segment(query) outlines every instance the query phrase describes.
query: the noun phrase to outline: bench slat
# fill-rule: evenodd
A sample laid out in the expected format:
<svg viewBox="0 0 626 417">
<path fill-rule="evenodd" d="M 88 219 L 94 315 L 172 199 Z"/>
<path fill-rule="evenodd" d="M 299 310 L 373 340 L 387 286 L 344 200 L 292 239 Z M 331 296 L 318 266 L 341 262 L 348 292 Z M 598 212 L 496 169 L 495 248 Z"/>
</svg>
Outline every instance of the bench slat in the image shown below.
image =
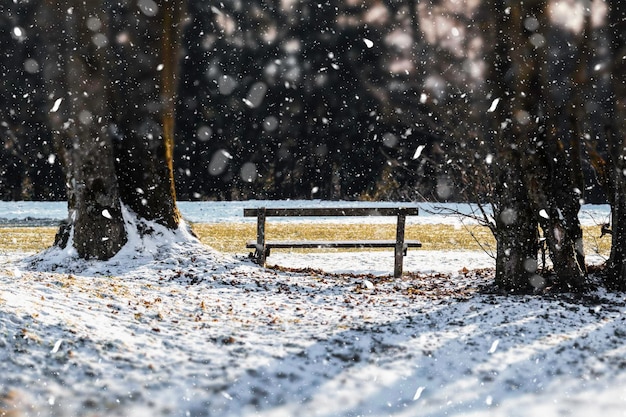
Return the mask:
<svg viewBox="0 0 626 417">
<path fill-rule="evenodd" d="M 359 207 L 327 208 L 322 207 L 314 208 L 266 208 L 265 213 L 266 217 L 305 217 L 309 216 L 332 217 L 361 216 L 398 216 L 399 214 L 410 215 L 419 215 L 419 208 L 414 206 L 401 207 Z M 259 208 L 244 208 L 244 217 L 257 217 L 260 210 Z"/>
<path fill-rule="evenodd" d="M 396 244 L 396 240 L 369 240 L 365 241 L 269 241 L 265 242 L 266 248 L 276 248 L 280 249 L 295 248 L 394 248 Z M 405 247 L 418 248 L 422 246 L 421 242 L 414 240 L 409 240 L 404 242 Z M 257 241 L 248 241 L 246 245 L 247 248 L 257 248 Z"/>
</svg>

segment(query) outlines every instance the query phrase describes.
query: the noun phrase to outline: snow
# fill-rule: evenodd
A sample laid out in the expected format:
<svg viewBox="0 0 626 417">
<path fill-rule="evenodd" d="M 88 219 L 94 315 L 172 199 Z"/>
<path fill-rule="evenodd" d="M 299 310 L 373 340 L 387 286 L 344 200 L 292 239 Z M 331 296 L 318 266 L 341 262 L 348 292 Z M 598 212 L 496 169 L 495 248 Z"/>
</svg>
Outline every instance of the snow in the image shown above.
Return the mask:
<svg viewBox="0 0 626 417">
<path fill-rule="evenodd" d="M 0 254 L 0 414 L 32 416 L 420 416 L 623 415 L 626 404 L 626 329 L 626 298 L 623 293 L 609 294 L 600 288 L 587 295 L 499 295 L 491 290 L 493 260 L 481 252 L 410 250 L 405 262 L 405 275 L 400 279 L 390 278 L 394 256 L 386 252 L 306 253 L 273 253 L 269 260 L 280 267 L 260 268 L 243 255 L 227 256 L 203 246 L 184 228 L 175 232 L 152 226 L 152 235 L 131 235 L 127 246 L 108 262 L 81 261 L 55 249 L 39 254 L 4 253 Z M 137 222 L 125 211 L 126 222 Z"/>
<path fill-rule="evenodd" d="M 416 150 L 412 158 L 414 160 L 419 158 L 422 152 L 425 148 L 425 145 L 419 145 Z"/>
<path fill-rule="evenodd" d="M 63 98 L 57 98 L 54 103 L 53 106 L 50 111 L 52 113 L 54 113 L 58 111 L 63 100 Z"/>
<path fill-rule="evenodd" d="M 488 110 L 487 111 L 488 113 L 493 112 L 496 110 L 498 105 L 500 101 L 500 98 L 497 98 L 493 100 Z"/>
<path fill-rule="evenodd" d="M 195 223 L 228 223 L 255 222 L 256 218 L 244 218 L 242 214 L 244 208 L 264 207 L 307 207 L 313 205 L 321 207 L 353 207 L 363 205 L 379 207 L 399 206 L 398 203 L 378 202 L 301 200 L 254 200 L 250 201 L 224 201 L 200 202 L 180 201 L 178 205 L 185 219 Z M 6 225 L 21 224 L 35 225 L 44 224 L 56 224 L 67 217 L 67 202 L 10 202 L 0 201 L 0 224 Z M 477 206 L 468 204 L 444 203 L 399 203 L 404 205 L 417 205 L 420 209 L 419 217 L 411 216 L 407 219 L 407 224 L 448 224 L 459 225 L 472 222 L 468 219 L 452 213 L 458 213 L 466 215 L 479 212 Z M 610 206 L 606 204 L 594 205 L 588 204 L 582 206 L 579 216 L 582 225 L 601 225 L 609 222 L 610 212 Z M 339 222 L 343 223 L 363 221 L 358 218 L 300 218 L 272 219 L 277 222 Z M 377 218 L 369 218 L 367 222 L 394 223 L 395 219 L 391 217 L 381 217 Z M 223 159 L 233 158 L 230 154 L 225 153 Z M 486 211 L 490 214 L 490 207 L 485 207 Z M 223 149 L 215 153 L 222 155 Z"/>
</svg>

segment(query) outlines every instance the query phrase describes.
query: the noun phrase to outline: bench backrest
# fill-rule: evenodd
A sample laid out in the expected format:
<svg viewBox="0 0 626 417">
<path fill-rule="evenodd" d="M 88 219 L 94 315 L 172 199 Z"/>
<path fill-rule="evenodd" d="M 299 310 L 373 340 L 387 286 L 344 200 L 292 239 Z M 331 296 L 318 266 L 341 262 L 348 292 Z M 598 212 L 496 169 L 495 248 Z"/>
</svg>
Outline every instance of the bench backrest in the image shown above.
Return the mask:
<svg viewBox="0 0 626 417">
<path fill-rule="evenodd" d="M 412 206 L 404 207 L 355 207 L 333 208 L 324 207 L 310 208 L 248 208 L 244 209 L 244 217 L 257 217 L 262 210 L 265 210 L 265 217 L 303 217 L 312 216 L 331 217 L 354 216 L 387 216 L 410 215 L 418 215 L 419 211 L 418 207 Z"/>
</svg>

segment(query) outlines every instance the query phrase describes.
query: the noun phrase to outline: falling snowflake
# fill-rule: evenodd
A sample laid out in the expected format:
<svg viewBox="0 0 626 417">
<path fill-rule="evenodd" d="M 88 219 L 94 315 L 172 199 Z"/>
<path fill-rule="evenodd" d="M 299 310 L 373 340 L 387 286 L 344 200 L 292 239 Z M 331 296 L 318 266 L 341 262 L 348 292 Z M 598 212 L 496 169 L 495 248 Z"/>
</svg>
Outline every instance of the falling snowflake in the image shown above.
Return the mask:
<svg viewBox="0 0 626 417">
<path fill-rule="evenodd" d="M 492 101 L 491 105 L 487 111 L 488 113 L 493 112 L 495 111 L 500 101 L 500 98 L 497 98 Z"/>
</svg>

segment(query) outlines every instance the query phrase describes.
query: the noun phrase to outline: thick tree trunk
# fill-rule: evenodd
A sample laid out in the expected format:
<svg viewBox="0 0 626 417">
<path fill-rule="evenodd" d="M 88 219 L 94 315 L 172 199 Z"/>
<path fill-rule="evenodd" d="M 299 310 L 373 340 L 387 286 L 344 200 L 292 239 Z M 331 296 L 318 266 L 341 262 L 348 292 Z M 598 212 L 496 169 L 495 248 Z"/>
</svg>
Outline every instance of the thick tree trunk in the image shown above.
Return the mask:
<svg viewBox="0 0 626 417">
<path fill-rule="evenodd" d="M 609 171 L 612 181 L 614 195 L 610 196 L 612 220 L 612 242 L 610 258 L 607 264 L 607 284 L 615 289 L 626 290 L 626 178 L 624 174 L 626 167 L 626 61 L 622 58 L 626 53 L 626 2 L 614 0 L 610 2 L 610 22 L 612 38 L 610 42 L 612 59 L 612 97 L 614 104 L 610 114 L 609 143 Z"/>
<path fill-rule="evenodd" d="M 519 165 L 519 156 L 511 149 L 499 149 L 496 165 L 496 192 L 498 200 L 497 209 L 495 213 L 497 250 L 496 257 L 496 284 L 505 291 L 526 291 L 532 289 L 533 285 L 538 288 L 546 284 L 534 278 L 537 268 L 538 237 L 536 224 L 521 175 L 521 169 Z"/>
<path fill-rule="evenodd" d="M 607 285 L 615 290 L 626 291 L 626 190 L 622 187 L 616 196 L 611 208 L 612 222 L 612 243 L 610 256 L 607 265 Z"/>
<path fill-rule="evenodd" d="M 545 35 L 549 27 L 545 0 L 536 0 L 525 2 L 512 2 L 511 13 L 512 24 L 510 28 L 512 39 L 510 54 L 516 80 L 512 87 L 515 99 L 512 105 L 512 127 L 519 139 L 518 146 L 521 154 L 521 164 L 525 184 L 536 223 L 540 225 L 547 243 L 558 285 L 572 289 L 583 289 L 585 281 L 585 269 L 582 248 L 582 234 L 578 217 L 580 195 L 575 190 L 579 185 L 574 183 L 574 161 L 576 157 L 571 149 L 566 152 L 565 145 L 557 132 L 556 123 L 557 116 L 548 87 L 550 81 L 546 75 L 545 67 L 547 60 L 542 49 L 530 41 L 533 34 L 524 27 L 528 15 L 538 17 L 538 33 Z"/>
<path fill-rule="evenodd" d="M 585 177 L 583 168 L 584 140 L 586 132 L 587 111 L 586 96 L 595 83 L 590 67 L 591 63 L 594 62 L 594 52 L 591 44 L 592 34 L 592 25 L 591 14 L 586 14 L 582 33 L 579 38 L 578 66 L 573 78 L 574 92 L 574 100 L 570 107 L 571 140 L 569 154 L 572 168 L 574 200 L 571 204 L 571 212 L 566 213 L 571 220 L 568 224 L 569 228 L 568 233 L 574 241 L 578 262 L 585 274 L 587 273 L 584 253 L 582 228 L 578 216 L 581 205 L 585 199 Z M 544 76 L 544 89 L 548 86 L 549 79 Z M 555 121 L 557 116 L 555 112 Z"/>
<path fill-rule="evenodd" d="M 490 131 L 495 148 L 494 170 L 495 180 L 495 213 L 497 250 L 496 257 L 496 284 L 505 291 L 524 291 L 532 288 L 533 278 L 537 266 L 537 226 L 532 212 L 523 178 L 523 172 L 520 162 L 525 156 L 520 151 L 520 138 L 511 128 L 511 123 L 515 96 L 512 75 L 514 71 L 509 55 L 512 43 L 509 33 L 510 14 L 504 11 L 508 8 L 506 0 L 492 0 L 491 6 L 497 20 L 491 35 L 495 43 L 492 60 L 494 64 L 490 79 L 494 113 Z"/>
<path fill-rule="evenodd" d="M 150 2 L 119 2 L 114 6 L 104 0 L 73 0 L 62 4 L 56 0 L 47 0 L 42 5 L 41 14 L 55 14 L 54 19 L 43 19 L 58 23 L 51 29 L 52 46 L 48 51 L 48 60 L 44 73 L 53 99 L 51 119 L 65 164 L 68 184 L 69 218 L 57 235 L 56 245 L 62 247 L 72 244 L 81 258 L 107 259 L 116 254 L 127 241 L 127 232 L 122 212 L 124 204 L 140 218 L 174 229 L 179 226 L 180 216 L 176 206 L 173 173 L 174 113 L 179 39 L 183 0 L 167 0 L 158 4 Z"/>
<path fill-rule="evenodd" d="M 133 4 L 115 9 L 113 15 L 112 36 L 116 39 L 113 72 L 116 77 L 113 84 L 113 111 L 116 134 L 115 141 L 116 167 L 122 201 L 140 217 L 173 229 L 178 226 L 181 217 L 176 206 L 173 172 L 173 144 L 175 95 L 177 79 L 178 41 L 182 19 L 182 0 L 170 0 L 160 3 L 157 9 L 142 9 L 139 14 Z"/>
<path fill-rule="evenodd" d="M 63 247 L 71 243 L 81 258 L 109 259 L 126 243 L 127 237 L 121 211 L 120 199 L 115 172 L 113 151 L 109 128 L 110 118 L 107 106 L 108 84 L 107 49 L 94 41 L 94 32 L 87 26 L 106 25 L 107 18 L 101 1 L 82 2 L 74 1 L 71 14 L 64 8 L 51 9 L 51 13 L 57 13 L 55 22 L 59 22 L 57 37 L 61 50 L 63 70 L 50 70 L 48 75 L 60 82 L 63 89 L 54 91 L 54 103 L 51 110 L 53 122 L 58 128 L 57 140 L 63 151 L 68 182 L 69 221 L 60 230 L 57 236 L 57 244 Z"/>
<path fill-rule="evenodd" d="M 531 143 L 525 148 L 532 151 L 523 159 L 522 167 L 526 187 L 528 192 L 534 218 L 534 222 L 539 224 L 543 233 L 556 277 L 554 284 L 566 289 L 580 290 L 584 288 L 586 271 L 582 243 L 582 231 L 578 218 L 578 212 L 580 207 L 579 196 L 574 190 L 576 188 L 572 181 L 570 166 L 557 138 L 546 135 L 536 134 L 545 143 L 540 149 L 534 149 Z M 550 125 L 551 121 L 547 119 L 546 124 Z"/>
<path fill-rule="evenodd" d="M 580 209 L 580 202 L 583 197 L 584 185 L 582 166 L 580 141 L 582 134 L 575 130 L 570 133 L 559 132 L 557 126 L 559 115 L 553 104 L 554 100 L 549 87 L 552 83 L 546 63 L 550 60 L 544 47 L 538 55 L 539 74 L 541 87 L 541 103 L 545 117 L 544 135 L 538 135 L 545 140 L 547 152 L 544 159 L 549 175 L 543 185 L 546 197 L 548 197 L 549 219 L 540 216 L 540 223 L 546 237 L 558 284 L 571 289 L 582 290 L 586 284 L 586 267 L 584 253 L 582 229 L 578 217 Z M 535 5 L 541 28 L 549 29 L 548 2 L 544 0 Z M 579 50 L 580 65 L 587 65 L 588 53 L 583 42 Z M 581 36 L 585 39 L 589 34 L 590 16 L 586 15 L 585 30 Z M 575 103 L 578 96 L 574 91 L 573 105 L 584 109 L 584 103 Z M 579 74 L 579 89 L 584 88 L 585 81 Z"/>
</svg>

